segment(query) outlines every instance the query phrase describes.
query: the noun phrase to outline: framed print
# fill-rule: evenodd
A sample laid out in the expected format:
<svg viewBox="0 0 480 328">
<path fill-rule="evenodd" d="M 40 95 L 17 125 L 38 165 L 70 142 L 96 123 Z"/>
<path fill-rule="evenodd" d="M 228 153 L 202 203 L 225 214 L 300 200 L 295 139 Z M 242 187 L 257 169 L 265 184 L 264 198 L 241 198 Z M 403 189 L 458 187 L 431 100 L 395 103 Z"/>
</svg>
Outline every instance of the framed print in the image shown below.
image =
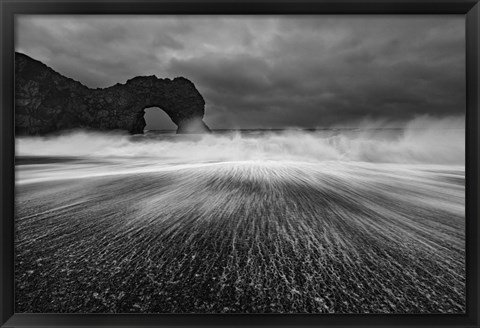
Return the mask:
<svg viewBox="0 0 480 328">
<path fill-rule="evenodd" d="M 317 1 L 302 2 L 284 1 L 235 2 L 93 1 L 2 1 L 2 197 L 2 327 L 79 326 L 174 326 L 471 327 L 478 326 L 479 29 L 479 4 L 475 1 L 345 1 Z"/>
</svg>

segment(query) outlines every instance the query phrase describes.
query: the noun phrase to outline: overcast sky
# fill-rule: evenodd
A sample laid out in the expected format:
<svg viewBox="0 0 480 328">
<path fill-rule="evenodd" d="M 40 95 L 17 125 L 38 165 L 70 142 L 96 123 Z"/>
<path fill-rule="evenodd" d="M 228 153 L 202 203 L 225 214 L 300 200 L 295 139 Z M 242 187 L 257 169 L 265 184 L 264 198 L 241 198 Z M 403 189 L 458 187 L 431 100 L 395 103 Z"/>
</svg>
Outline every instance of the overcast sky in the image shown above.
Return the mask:
<svg viewBox="0 0 480 328">
<path fill-rule="evenodd" d="M 206 101 L 205 121 L 212 128 L 259 128 L 353 126 L 364 120 L 405 121 L 420 115 L 444 116 L 465 114 L 465 24 L 463 16 L 208 16 L 24 16 L 17 17 L 16 50 L 38 59 L 62 74 L 75 79 L 90 87 L 107 87 L 139 75 L 155 75 L 161 78 L 183 76 L 194 82 Z M 149 128 L 174 128 L 173 124 L 162 115 L 149 115 Z"/>
</svg>

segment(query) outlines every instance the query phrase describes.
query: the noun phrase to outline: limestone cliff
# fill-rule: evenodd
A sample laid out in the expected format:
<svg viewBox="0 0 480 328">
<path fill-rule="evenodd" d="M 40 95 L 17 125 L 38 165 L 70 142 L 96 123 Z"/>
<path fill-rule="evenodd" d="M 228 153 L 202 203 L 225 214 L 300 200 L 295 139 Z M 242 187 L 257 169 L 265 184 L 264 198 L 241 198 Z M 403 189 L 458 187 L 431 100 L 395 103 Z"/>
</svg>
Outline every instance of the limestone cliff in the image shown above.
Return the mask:
<svg viewBox="0 0 480 328">
<path fill-rule="evenodd" d="M 119 84 L 103 89 L 91 89 L 72 79 L 63 76 L 40 62 L 20 53 L 15 53 L 15 129 L 17 134 L 40 135 L 67 129 L 80 128 L 86 128 L 100 130 L 126 130 L 133 134 L 142 133 L 145 126 L 144 109 L 151 107 L 158 107 L 165 111 L 178 127 L 177 133 L 202 133 L 210 131 L 203 121 L 205 101 L 192 82 L 185 78 L 179 77 L 172 79 L 161 79 L 154 76 L 145 76 L 132 78 L 124 84 Z"/>
</svg>

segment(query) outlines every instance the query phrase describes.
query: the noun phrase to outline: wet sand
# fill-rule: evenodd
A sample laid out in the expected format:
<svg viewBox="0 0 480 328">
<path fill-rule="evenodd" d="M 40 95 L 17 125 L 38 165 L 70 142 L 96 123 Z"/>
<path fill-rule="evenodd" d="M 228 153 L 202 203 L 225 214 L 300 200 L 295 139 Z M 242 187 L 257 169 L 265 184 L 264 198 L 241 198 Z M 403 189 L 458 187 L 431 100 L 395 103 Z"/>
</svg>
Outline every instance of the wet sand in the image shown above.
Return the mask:
<svg viewBox="0 0 480 328">
<path fill-rule="evenodd" d="M 267 161 L 238 161 L 192 165 L 142 165 L 140 160 L 133 166 L 113 162 L 98 163 L 79 160 L 35 162 L 31 160 L 17 166 L 16 207 L 16 312 L 183 313 L 463 313 L 465 309 L 465 259 L 464 170 L 458 166 L 331 162 L 315 163 Z"/>
</svg>

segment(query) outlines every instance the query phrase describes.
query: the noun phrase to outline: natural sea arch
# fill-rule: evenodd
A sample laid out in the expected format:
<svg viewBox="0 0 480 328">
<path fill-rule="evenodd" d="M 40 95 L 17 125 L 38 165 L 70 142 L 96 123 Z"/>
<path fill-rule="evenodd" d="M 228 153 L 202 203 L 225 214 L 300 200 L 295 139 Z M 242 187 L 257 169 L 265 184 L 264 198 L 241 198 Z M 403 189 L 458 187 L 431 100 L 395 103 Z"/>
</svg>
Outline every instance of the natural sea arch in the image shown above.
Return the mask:
<svg viewBox="0 0 480 328">
<path fill-rule="evenodd" d="M 142 134 L 146 124 L 144 117 L 145 109 L 153 107 L 161 108 L 176 126 L 176 133 L 207 133 L 211 131 L 203 120 L 205 112 L 205 101 L 202 96 L 191 81 L 183 77 L 167 78 L 162 79 L 155 76 L 138 76 L 128 80 L 123 84 L 118 83 L 110 87 L 93 89 L 62 75 L 39 61 L 17 52 L 15 56 L 15 128 L 16 134 L 40 135 L 68 129 L 124 130 L 134 134 Z"/>
</svg>

